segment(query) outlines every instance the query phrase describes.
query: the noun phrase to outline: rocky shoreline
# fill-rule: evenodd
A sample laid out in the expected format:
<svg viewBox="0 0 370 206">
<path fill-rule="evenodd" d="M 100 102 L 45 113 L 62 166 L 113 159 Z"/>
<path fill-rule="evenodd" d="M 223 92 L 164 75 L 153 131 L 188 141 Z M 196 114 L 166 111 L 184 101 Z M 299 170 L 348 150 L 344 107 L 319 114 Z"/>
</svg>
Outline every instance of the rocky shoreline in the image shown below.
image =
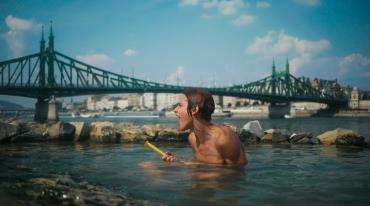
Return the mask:
<svg viewBox="0 0 370 206">
<path fill-rule="evenodd" d="M 173 142 L 186 143 L 189 132 L 180 132 L 175 128 L 169 128 L 159 124 L 145 125 L 140 126 L 125 122 L 121 123 L 115 123 L 107 121 L 101 122 L 57 122 L 53 124 L 41 124 L 32 122 L 28 123 L 23 123 L 16 120 L 5 122 L 0 122 L 0 143 L 33 142 L 65 141 L 78 142 L 84 142 L 86 141 L 100 143 L 142 143 L 146 140 L 154 142 Z M 238 135 L 240 139 L 245 145 L 258 144 L 312 144 L 335 145 L 341 145 L 367 147 L 369 146 L 364 137 L 351 130 L 340 128 L 325 132 L 315 137 L 310 133 L 294 133 L 285 129 L 271 129 L 263 130 L 258 121 L 250 121 L 240 129 L 228 124 Z"/>
</svg>

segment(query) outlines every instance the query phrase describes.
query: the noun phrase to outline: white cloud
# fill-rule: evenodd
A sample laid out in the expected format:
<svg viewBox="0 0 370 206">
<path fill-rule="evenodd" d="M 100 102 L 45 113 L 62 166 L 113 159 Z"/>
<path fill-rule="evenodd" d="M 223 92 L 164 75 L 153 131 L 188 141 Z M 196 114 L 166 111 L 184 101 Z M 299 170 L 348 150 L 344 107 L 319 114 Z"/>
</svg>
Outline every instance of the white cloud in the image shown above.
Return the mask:
<svg viewBox="0 0 370 206">
<path fill-rule="evenodd" d="M 206 13 L 202 13 L 200 17 L 204 19 L 210 19 L 214 17 Z"/>
<path fill-rule="evenodd" d="M 128 49 L 124 51 L 124 55 L 127 56 L 134 56 L 139 53 L 135 50 L 133 49 Z"/>
<path fill-rule="evenodd" d="M 342 58 L 339 63 L 340 68 L 339 73 L 339 75 L 345 75 L 350 73 L 354 73 L 358 75 L 363 75 L 368 76 L 370 72 L 370 58 L 358 53 L 353 53 Z"/>
<path fill-rule="evenodd" d="M 219 4 L 218 8 L 221 14 L 224 15 L 232 15 L 236 13 L 237 13 L 238 9 L 244 6 L 244 2 L 240 0 L 231 0 L 229 1 L 221 1 Z"/>
<path fill-rule="evenodd" d="M 254 22 L 255 18 L 254 16 L 246 15 L 240 15 L 240 16 L 232 21 L 232 24 L 238 27 L 245 26 L 246 26 Z"/>
<path fill-rule="evenodd" d="M 258 8 L 267 8 L 271 6 L 269 2 L 263 1 L 257 1 L 256 6 Z"/>
<path fill-rule="evenodd" d="M 182 65 L 178 66 L 177 65 L 176 71 L 168 76 L 165 82 L 169 84 L 175 84 L 179 83 L 179 84 L 183 82 L 182 79 L 183 75 L 184 77 L 185 70 L 184 66 L 180 66 Z"/>
<path fill-rule="evenodd" d="M 40 31 L 40 29 L 41 25 L 38 23 L 32 20 L 23 19 L 15 17 L 11 15 L 8 15 L 5 19 L 6 24 L 9 29 L 10 30 L 2 34 L 3 39 L 4 38 L 8 45 L 14 57 L 18 57 L 22 54 L 25 47 L 24 37 L 25 33 L 30 32 L 34 32 Z"/>
<path fill-rule="evenodd" d="M 11 16 L 13 15 L 8 15 L 5 20 L 6 23 L 8 27 L 12 30 L 28 30 L 33 26 L 33 22 L 30 20 L 22 19 Z"/>
<path fill-rule="evenodd" d="M 265 61 L 269 59 L 271 60 L 275 57 L 276 58 L 283 58 L 288 56 L 291 58 L 290 65 L 291 71 L 293 74 L 296 73 L 299 68 L 309 62 L 315 57 L 330 47 L 330 42 L 325 39 L 314 41 L 305 40 L 286 34 L 283 32 L 269 31 L 266 35 L 261 37 L 257 37 L 253 43 L 247 47 L 246 52 L 249 55 L 256 55 L 262 57 Z"/>
<path fill-rule="evenodd" d="M 205 9 L 217 7 L 219 2 L 218 0 L 212 0 L 208 1 L 205 1 L 203 4 L 203 8 L 207 8 Z"/>
<path fill-rule="evenodd" d="M 194 6 L 198 4 L 198 0 L 181 0 L 181 3 L 180 1 L 179 6 Z"/>
<path fill-rule="evenodd" d="M 245 6 L 248 7 L 249 5 L 249 3 L 245 3 L 241 0 L 212 0 L 208 1 L 205 1 L 203 4 L 203 8 L 209 9 L 212 8 L 217 8 L 220 14 L 223 15 L 227 16 L 229 15 L 233 15 L 237 13 L 239 9 Z"/>
<path fill-rule="evenodd" d="M 107 55 L 105 54 L 86 54 L 88 55 L 84 55 L 76 56 L 77 59 L 85 63 L 89 64 L 93 66 L 98 67 L 105 69 L 112 66 L 115 62 L 115 60 Z"/>
<path fill-rule="evenodd" d="M 311 7 L 318 6 L 320 4 L 320 0 L 293 0 L 296 2 L 302 5 Z"/>
</svg>

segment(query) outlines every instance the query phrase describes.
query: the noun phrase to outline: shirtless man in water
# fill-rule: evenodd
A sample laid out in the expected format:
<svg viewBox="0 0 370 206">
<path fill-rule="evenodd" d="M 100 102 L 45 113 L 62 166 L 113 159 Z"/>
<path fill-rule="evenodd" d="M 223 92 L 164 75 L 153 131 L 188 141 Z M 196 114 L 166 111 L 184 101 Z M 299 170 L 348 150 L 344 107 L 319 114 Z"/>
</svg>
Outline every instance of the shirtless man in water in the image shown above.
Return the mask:
<svg viewBox="0 0 370 206">
<path fill-rule="evenodd" d="M 179 119 L 179 131 L 191 130 L 188 139 L 188 140 L 193 149 L 195 161 L 212 164 L 235 165 L 246 165 L 247 161 L 244 150 L 244 148 L 237 136 L 230 127 L 226 126 L 218 125 L 211 123 L 211 115 L 214 111 L 215 107 L 214 101 L 211 94 L 207 91 L 202 89 L 191 89 L 184 92 L 184 93 L 180 98 L 178 106 L 176 107 L 174 111 Z M 163 157 L 163 160 L 172 162 L 176 160 L 176 157 L 167 151 L 167 155 Z"/>
</svg>

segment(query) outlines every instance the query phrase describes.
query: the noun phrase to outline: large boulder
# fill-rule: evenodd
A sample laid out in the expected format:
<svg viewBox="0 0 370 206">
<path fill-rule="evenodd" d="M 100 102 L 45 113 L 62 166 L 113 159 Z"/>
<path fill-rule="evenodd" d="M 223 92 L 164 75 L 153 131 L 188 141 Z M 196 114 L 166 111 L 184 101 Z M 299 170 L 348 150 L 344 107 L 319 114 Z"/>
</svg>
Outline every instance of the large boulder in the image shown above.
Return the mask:
<svg viewBox="0 0 370 206">
<path fill-rule="evenodd" d="M 337 128 L 337 129 L 325 132 L 317 137 L 319 141 L 319 143 L 327 145 L 345 145 L 364 146 L 365 144 L 365 138 L 355 132 L 351 130 L 341 128 Z"/>
<path fill-rule="evenodd" d="M 46 139 L 49 140 L 54 140 L 69 141 L 74 139 L 75 131 L 75 126 L 69 123 L 60 122 L 58 122 L 54 124 L 48 126 L 47 129 L 46 133 L 47 133 Z"/>
<path fill-rule="evenodd" d="M 140 127 L 142 128 L 140 128 L 143 134 L 149 136 L 153 138 L 157 137 L 159 130 L 163 129 L 162 128 L 159 124 L 155 125 L 144 125 Z"/>
<path fill-rule="evenodd" d="M 239 135 L 240 140 L 248 144 L 256 144 L 260 142 L 261 138 L 263 135 L 263 130 L 258 120 L 254 120 L 256 121 L 250 121 L 246 123 L 240 131 L 238 135 Z"/>
<path fill-rule="evenodd" d="M 119 142 L 120 138 L 120 134 L 115 130 L 114 125 L 112 122 L 92 122 L 90 125 L 90 140 L 92 141 L 104 143 L 112 143 Z"/>
<path fill-rule="evenodd" d="M 156 141 L 169 142 L 167 141 L 174 142 L 186 142 L 188 139 L 189 132 L 178 131 L 177 129 L 171 128 L 164 128 L 158 132 L 158 137 L 157 135 Z"/>
<path fill-rule="evenodd" d="M 20 124 L 16 126 L 21 132 L 18 134 L 8 139 L 7 141 L 12 142 L 37 142 L 44 141 L 46 140 L 47 130 L 47 124 L 31 123 L 20 123 Z"/>
<path fill-rule="evenodd" d="M 243 129 L 242 128 L 238 134 L 239 138 L 242 142 L 243 142 L 247 144 L 258 144 L 261 140 L 262 139 L 255 134 L 250 132 Z"/>
<path fill-rule="evenodd" d="M 260 138 L 264 135 L 263 129 L 262 128 L 258 120 L 253 120 L 255 121 L 250 121 L 245 124 L 242 129 L 245 131 L 255 135 L 256 136 Z"/>
<path fill-rule="evenodd" d="M 129 129 L 134 127 L 138 127 L 136 126 L 134 126 L 133 123 L 129 122 L 120 122 L 118 123 L 114 123 L 114 127 L 113 125 L 114 129 L 116 129 L 118 131 L 122 129 Z"/>
<path fill-rule="evenodd" d="M 289 138 L 289 142 L 293 144 L 313 144 L 313 142 L 311 140 L 313 136 L 311 133 L 301 133 L 295 134 L 296 133 L 292 134 Z"/>
<path fill-rule="evenodd" d="M 90 123 L 86 122 L 70 122 L 75 128 L 74 142 L 75 141 L 85 141 L 89 139 L 90 135 Z"/>
<path fill-rule="evenodd" d="M 20 130 L 18 126 L 16 125 L 11 124 L 3 122 L 0 122 L 0 142 L 6 142 L 12 140 L 10 139 L 20 134 Z"/>
<path fill-rule="evenodd" d="M 123 142 L 143 142 L 146 140 L 153 140 L 154 137 L 149 136 L 145 134 L 143 134 L 141 129 L 136 127 L 131 127 L 133 128 L 121 128 L 119 131 L 120 136 L 120 140 Z"/>
<path fill-rule="evenodd" d="M 271 129 L 264 131 L 264 134 L 261 140 L 264 143 L 288 143 L 289 137 L 291 136 L 290 132 L 284 129 Z"/>
<path fill-rule="evenodd" d="M 95 184 L 91 184 L 86 181 L 79 181 L 68 175 L 43 175 L 42 177 L 32 178 L 23 178 L 22 180 L 2 181 L 0 183 L 0 188 L 9 188 L 5 197 L 3 193 L 0 194 L 2 198 L 2 205 L 20 205 L 18 201 L 7 201 L 7 197 L 16 197 L 20 196 L 32 205 L 136 205 L 141 206 L 164 205 L 153 202 L 135 199 L 126 196 L 120 192 L 115 192 L 104 187 Z"/>
</svg>

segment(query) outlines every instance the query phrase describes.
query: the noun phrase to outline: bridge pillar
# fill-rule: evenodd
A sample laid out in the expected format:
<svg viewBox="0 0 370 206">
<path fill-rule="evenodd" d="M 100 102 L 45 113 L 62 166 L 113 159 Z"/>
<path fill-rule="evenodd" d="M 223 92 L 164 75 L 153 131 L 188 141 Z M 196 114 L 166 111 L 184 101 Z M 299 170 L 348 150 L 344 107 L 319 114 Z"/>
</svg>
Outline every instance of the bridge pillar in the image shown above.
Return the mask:
<svg viewBox="0 0 370 206">
<path fill-rule="evenodd" d="M 46 99 L 44 98 L 38 98 L 38 99 L 35 105 L 35 110 L 34 121 L 40 123 L 45 123 L 47 119 L 48 113 L 48 103 Z"/>
<path fill-rule="evenodd" d="M 158 110 L 157 99 L 157 93 L 153 93 L 153 111 L 157 111 Z"/>
<path fill-rule="evenodd" d="M 215 105 L 219 105 L 222 109 L 224 105 L 222 104 L 224 104 L 223 100 L 223 96 L 221 95 L 215 95 L 213 96 L 215 104 Z"/>
<path fill-rule="evenodd" d="M 291 103 L 271 103 L 268 108 L 269 113 L 269 117 L 272 118 L 281 118 L 285 116 L 283 115 L 291 115 Z"/>
<path fill-rule="evenodd" d="M 59 119 L 57 109 L 57 103 L 55 97 L 56 96 L 51 96 L 48 106 L 47 121 L 49 123 L 56 123 Z"/>
</svg>

